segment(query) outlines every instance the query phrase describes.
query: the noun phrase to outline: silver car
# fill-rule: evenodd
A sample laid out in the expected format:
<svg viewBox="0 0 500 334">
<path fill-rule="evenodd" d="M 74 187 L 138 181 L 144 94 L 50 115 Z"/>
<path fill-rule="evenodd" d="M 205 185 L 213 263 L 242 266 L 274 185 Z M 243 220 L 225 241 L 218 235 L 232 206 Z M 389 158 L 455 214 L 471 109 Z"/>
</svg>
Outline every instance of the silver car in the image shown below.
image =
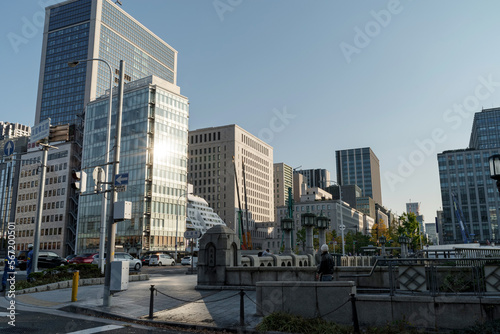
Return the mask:
<svg viewBox="0 0 500 334">
<path fill-rule="evenodd" d="M 114 257 L 114 261 L 129 261 L 129 266 L 130 270 L 134 269 L 134 270 L 138 271 L 142 268 L 141 260 L 133 257 L 129 254 L 124 252 L 117 252 Z M 92 263 L 94 264 L 98 264 L 99 260 L 99 255 L 96 255 Z"/>
</svg>

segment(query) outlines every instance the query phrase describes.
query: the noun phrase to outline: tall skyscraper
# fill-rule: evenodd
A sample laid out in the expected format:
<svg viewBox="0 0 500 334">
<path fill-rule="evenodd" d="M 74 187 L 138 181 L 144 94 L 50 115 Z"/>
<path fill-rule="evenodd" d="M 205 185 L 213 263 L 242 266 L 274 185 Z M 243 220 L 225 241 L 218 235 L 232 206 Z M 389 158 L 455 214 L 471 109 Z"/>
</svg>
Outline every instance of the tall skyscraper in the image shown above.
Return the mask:
<svg viewBox="0 0 500 334">
<path fill-rule="evenodd" d="M 380 167 L 379 160 L 369 146 L 364 148 L 350 149 L 336 151 L 337 181 L 340 185 L 350 185 L 355 184 L 361 188 L 363 196 L 367 196 L 372 197 L 375 202 L 382 205 L 381 183 L 380 176 Z"/>
<path fill-rule="evenodd" d="M 453 200 L 453 194 L 458 202 L 457 208 L 461 208 L 464 224 L 471 239 L 483 241 L 498 241 L 499 237 L 498 220 L 500 202 L 495 182 L 489 176 L 489 164 L 488 159 L 491 155 L 500 153 L 500 108 L 483 109 L 474 115 L 469 148 L 445 151 L 437 155 L 439 168 L 442 201 L 443 205 L 442 228 L 439 233 L 443 243 L 462 243 L 463 241 L 460 225 L 457 218 Z"/>
<path fill-rule="evenodd" d="M 136 80 L 153 74 L 171 83 L 176 85 L 177 52 L 122 9 L 111 0 L 69 0 L 46 8 L 46 15 L 43 39 L 35 124 L 51 117 L 51 125 L 74 123 L 78 114 L 82 114 L 87 103 L 105 93 L 109 88 L 110 75 L 108 67 L 101 61 L 82 62 L 74 68 L 68 67 L 67 62 L 96 58 L 103 59 L 110 64 L 114 77 L 114 83 L 118 82 L 120 60 L 125 60 L 125 81 Z"/>
<path fill-rule="evenodd" d="M 283 163 L 274 163 L 274 202 L 275 212 L 274 216 L 275 218 L 275 222 L 277 222 L 276 208 L 280 206 L 285 206 L 288 204 L 289 194 L 288 189 L 292 187 L 292 195 L 293 193 L 293 171 L 292 167 Z"/>
<path fill-rule="evenodd" d="M 237 231 L 237 213 L 239 205 L 237 193 L 238 189 L 242 211 L 247 206 L 252 218 L 257 222 L 269 222 L 274 220 L 273 165 L 273 148 L 252 134 L 234 124 L 224 126 L 200 129 L 189 132 L 189 139 L 188 182 L 194 186 L 194 194 L 203 197 L 225 222 L 227 226 Z M 247 202 L 245 202 L 244 185 L 246 181 Z M 237 190 L 234 171 L 235 171 L 237 176 L 238 188 Z M 243 163 L 245 170 L 245 179 L 243 175 Z M 243 218 L 246 222 L 246 214 L 244 213 Z"/>
<path fill-rule="evenodd" d="M 132 201 L 132 218 L 117 224 L 116 243 L 132 254 L 138 254 L 142 251 L 157 250 L 175 250 L 175 239 L 176 233 L 181 243 L 186 226 L 186 209 L 187 186 L 186 180 L 188 124 L 188 99 L 180 94 L 180 88 L 160 78 L 150 76 L 125 85 L 122 124 L 120 163 L 120 173 L 128 173 L 128 183 L 126 191 L 118 193 L 118 201 Z M 105 144 L 108 98 L 104 96 L 88 104 L 86 111 L 82 166 L 91 175 L 94 166 L 103 166 L 106 149 Z M 98 251 L 99 246 L 99 235 L 101 215 L 102 194 L 86 196 L 81 196 L 79 202 L 78 253 Z M 92 177 L 87 177 L 87 189 L 93 188 L 94 184 Z M 111 148 L 115 144 L 112 139 Z"/>
<path fill-rule="evenodd" d="M 417 216 L 420 215 L 420 203 L 418 202 L 408 202 L 410 203 L 406 203 L 406 212 L 409 213 L 413 213 Z"/>
<path fill-rule="evenodd" d="M 317 187 L 324 189 L 330 185 L 330 172 L 325 169 L 310 169 L 306 170 L 296 170 L 295 173 L 299 173 L 305 176 L 308 188 L 312 188 Z"/>
</svg>

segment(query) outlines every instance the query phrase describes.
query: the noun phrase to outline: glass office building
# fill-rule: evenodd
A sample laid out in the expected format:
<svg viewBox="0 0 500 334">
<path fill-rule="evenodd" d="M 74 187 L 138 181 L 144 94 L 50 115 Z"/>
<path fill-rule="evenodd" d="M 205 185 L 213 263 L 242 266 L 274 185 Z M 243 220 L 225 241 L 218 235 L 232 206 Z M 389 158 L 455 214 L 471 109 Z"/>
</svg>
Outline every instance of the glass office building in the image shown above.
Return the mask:
<svg viewBox="0 0 500 334">
<path fill-rule="evenodd" d="M 484 109 L 475 114 L 472 128 L 469 148 L 463 149 L 446 151 L 438 154 L 438 160 L 443 210 L 441 231 L 443 243 L 463 243 L 462 232 L 455 211 L 452 197 L 454 194 L 463 213 L 463 220 L 470 238 L 476 241 L 499 241 L 498 218 L 500 201 L 496 184 L 490 177 L 488 159 L 491 155 L 500 153 L 500 108 Z"/>
<path fill-rule="evenodd" d="M 109 88 L 110 73 L 106 64 L 100 61 L 83 62 L 74 68 L 68 67 L 67 62 L 97 58 L 107 61 L 112 68 L 114 84 L 118 82 L 120 60 L 125 60 L 125 80 L 132 81 L 151 75 L 155 75 L 175 85 L 176 81 L 177 51 L 159 38 L 128 14 L 113 1 L 105 0 L 70 0 L 46 8 L 46 14 L 41 61 L 35 123 L 36 124 L 50 117 L 52 125 L 71 123 L 76 123 L 77 115 L 82 114 L 88 102 L 104 94 Z"/>
<path fill-rule="evenodd" d="M 342 186 L 345 185 L 356 185 L 362 189 L 362 196 L 368 196 L 373 198 L 376 203 L 382 205 L 381 185 L 380 174 L 380 167 L 379 160 L 369 146 L 364 148 L 350 149 L 336 151 L 337 182 Z"/>
<path fill-rule="evenodd" d="M 150 76 L 125 85 L 123 107 L 120 164 L 120 173 L 128 173 L 128 183 L 126 191 L 118 193 L 118 201 L 132 201 L 132 219 L 117 223 L 116 245 L 123 245 L 125 251 L 135 254 L 150 250 L 174 250 L 176 230 L 181 241 L 185 230 L 185 215 L 187 180 L 188 99 L 180 94 L 180 89 L 169 82 L 154 76 Z M 93 166 L 103 166 L 106 149 L 106 134 L 108 99 L 104 96 L 89 104 L 86 110 L 84 140 L 82 159 L 82 169 L 92 175 Z M 102 194 L 79 197 L 78 253 L 98 251 L 101 214 Z M 87 178 L 87 189 L 93 189 L 94 183 L 91 176 Z M 115 125 L 117 103 L 113 101 L 113 124 Z M 115 129 L 113 125 L 111 130 L 113 135 Z M 115 144 L 112 139 L 111 148 Z"/>
</svg>

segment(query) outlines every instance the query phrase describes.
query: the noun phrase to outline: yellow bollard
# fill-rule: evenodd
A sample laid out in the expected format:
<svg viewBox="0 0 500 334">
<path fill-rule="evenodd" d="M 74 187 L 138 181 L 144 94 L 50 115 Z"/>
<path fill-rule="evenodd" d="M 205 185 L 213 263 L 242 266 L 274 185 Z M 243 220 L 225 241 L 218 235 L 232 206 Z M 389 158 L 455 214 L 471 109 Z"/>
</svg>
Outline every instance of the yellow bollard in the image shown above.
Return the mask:
<svg viewBox="0 0 500 334">
<path fill-rule="evenodd" d="M 78 270 L 74 272 L 72 284 L 72 295 L 71 300 L 72 302 L 76 302 L 77 300 L 78 287 L 79 279 L 79 272 Z"/>
</svg>

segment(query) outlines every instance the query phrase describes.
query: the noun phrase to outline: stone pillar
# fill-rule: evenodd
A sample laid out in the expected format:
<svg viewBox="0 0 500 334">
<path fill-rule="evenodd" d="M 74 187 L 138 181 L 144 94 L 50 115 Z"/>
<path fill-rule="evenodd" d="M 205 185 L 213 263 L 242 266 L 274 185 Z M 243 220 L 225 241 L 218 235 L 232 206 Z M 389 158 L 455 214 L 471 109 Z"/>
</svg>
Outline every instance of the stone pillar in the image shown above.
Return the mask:
<svg viewBox="0 0 500 334">
<path fill-rule="evenodd" d="M 326 229 L 322 228 L 319 228 L 318 231 L 318 237 L 319 243 L 318 252 L 320 252 L 320 249 L 323 244 L 326 244 Z"/>
<path fill-rule="evenodd" d="M 308 254 L 314 255 L 313 238 L 313 227 L 311 226 L 307 226 L 306 229 L 306 247 L 305 251 L 307 255 Z"/>
<path fill-rule="evenodd" d="M 285 229 L 284 231 L 285 233 L 284 238 L 285 244 L 285 248 L 283 254 L 287 255 L 292 253 L 291 242 L 291 230 Z"/>
</svg>

